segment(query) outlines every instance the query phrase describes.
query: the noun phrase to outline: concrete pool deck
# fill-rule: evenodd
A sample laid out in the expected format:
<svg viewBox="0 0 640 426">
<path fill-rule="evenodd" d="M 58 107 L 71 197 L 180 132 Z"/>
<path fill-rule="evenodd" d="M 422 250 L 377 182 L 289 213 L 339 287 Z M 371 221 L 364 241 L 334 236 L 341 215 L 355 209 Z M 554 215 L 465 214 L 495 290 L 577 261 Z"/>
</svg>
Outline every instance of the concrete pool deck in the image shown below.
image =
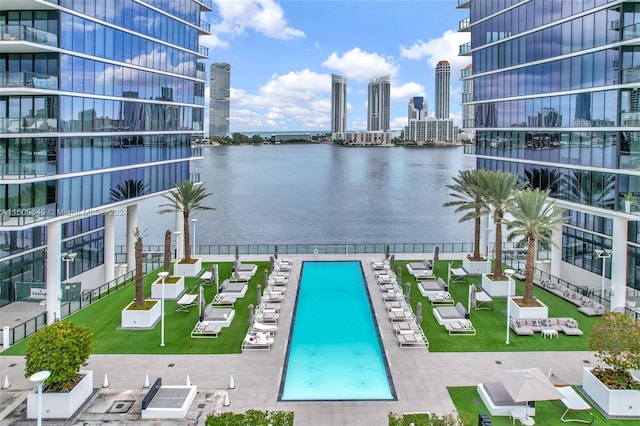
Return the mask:
<svg viewBox="0 0 640 426">
<path fill-rule="evenodd" d="M 303 256 L 286 254 L 280 256 L 294 261 L 287 293 L 282 308 L 274 345 L 270 351 L 259 351 L 228 355 L 92 355 L 84 368 L 93 370 L 95 379 L 94 386 L 99 389 L 107 373 L 110 387 L 98 390 L 97 396 L 111 394 L 114 401 L 124 392 L 143 395 L 142 390 L 146 373 L 152 380 L 161 376 L 164 384 L 184 384 L 188 374 L 192 384 L 197 386 L 201 399 L 197 397 L 191 412 L 184 421 L 174 424 L 204 424 L 204 414 L 219 411 L 243 412 L 249 409 L 294 411 L 296 425 L 355 425 L 380 426 L 387 425 L 388 413 L 431 412 L 442 414 L 451 412 L 455 409 L 447 391 L 447 386 L 473 386 L 482 381 L 495 380 L 503 370 L 536 367 L 545 372 L 551 368 L 559 381 L 571 384 L 580 384 L 586 360 L 592 365 L 597 362 L 591 352 L 533 352 L 432 353 L 423 349 L 400 349 L 369 263 L 372 259 L 380 259 L 383 255 L 335 255 Z M 394 401 L 300 402 L 278 402 L 278 394 L 295 300 L 295 290 L 302 260 L 348 260 L 362 260 L 365 277 L 371 286 L 371 298 L 398 400 Z M 17 406 L 15 394 L 24 394 L 33 387 L 24 376 L 24 357 L 0 356 L 0 373 L 9 377 L 11 388 L 0 393 L 0 413 L 12 403 Z M 92 407 L 91 402 L 81 410 L 73 421 L 89 421 L 93 424 L 110 421 L 96 414 L 91 417 Z M 222 407 L 220 399 L 228 387 L 232 374 L 236 388 L 229 391 L 230 407 Z M 4 419 L 0 416 L 2 424 L 33 424 L 33 421 L 22 423 L 13 410 Z M 262 256 L 242 255 L 240 261 L 263 260 Z M 229 261 L 233 256 L 203 258 L 206 261 Z M 406 259 L 420 259 L 420 254 L 401 256 Z M 145 424 L 139 417 L 130 424 Z M 207 403 L 203 402 L 203 392 L 208 396 Z"/>
</svg>

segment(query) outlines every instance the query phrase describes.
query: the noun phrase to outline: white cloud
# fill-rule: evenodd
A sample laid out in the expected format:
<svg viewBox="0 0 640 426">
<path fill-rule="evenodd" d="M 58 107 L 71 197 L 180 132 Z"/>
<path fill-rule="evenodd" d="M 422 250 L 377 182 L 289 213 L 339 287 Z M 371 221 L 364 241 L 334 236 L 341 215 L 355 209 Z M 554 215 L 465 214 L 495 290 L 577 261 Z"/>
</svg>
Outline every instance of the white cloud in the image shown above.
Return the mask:
<svg viewBox="0 0 640 426">
<path fill-rule="evenodd" d="M 290 124 L 294 123 L 295 130 L 313 130 L 326 129 L 330 127 L 330 75 L 318 73 L 305 69 L 301 71 L 292 71 L 284 75 L 274 74 L 254 95 L 241 89 L 231 89 L 231 123 L 232 131 L 245 129 L 268 130 L 278 129 L 283 130 L 288 129 Z"/>
<path fill-rule="evenodd" d="M 390 129 L 399 129 L 403 130 L 404 128 L 407 124 L 407 120 L 408 120 L 406 116 L 402 117 L 397 117 L 393 118 L 390 122 Z"/>
<path fill-rule="evenodd" d="M 406 83 L 399 86 L 392 81 L 391 88 L 391 101 L 407 101 L 408 103 L 409 98 L 417 96 L 425 96 L 425 89 L 423 85 L 413 82 Z"/>
<path fill-rule="evenodd" d="M 212 34 L 210 35 L 202 36 L 199 38 L 200 44 L 212 49 L 216 48 L 227 49 L 229 48 L 229 43 L 220 39 L 217 34 Z"/>
<path fill-rule="evenodd" d="M 461 70 L 471 62 L 471 56 L 465 57 L 458 56 L 459 46 L 471 41 L 469 33 L 451 31 L 447 30 L 442 36 L 428 41 L 418 40 L 408 47 L 400 45 L 400 55 L 404 58 L 414 60 L 419 60 L 427 58 L 427 63 L 434 69 L 439 61 L 446 60 L 451 64 L 451 70 L 452 80 L 459 78 Z"/>
<path fill-rule="evenodd" d="M 273 0 L 214 0 L 220 20 L 216 22 L 212 25 L 213 32 L 219 34 L 234 34 L 238 35 L 243 34 L 249 29 L 263 34 L 269 37 L 284 40 L 296 38 L 305 37 L 305 33 L 301 30 L 289 26 L 280 5 Z"/>
<path fill-rule="evenodd" d="M 372 78 L 387 75 L 396 76 L 399 71 L 399 67 L 393 58 L 381 56 L 377 53 L 368 53 L 356 47 L 340 56 L 337 52 L 333 52 L 322 64 L 323 67 L 333 70 L 349 79 L 353 79 L 359 81 L 367 81 Z"/>
</svg>

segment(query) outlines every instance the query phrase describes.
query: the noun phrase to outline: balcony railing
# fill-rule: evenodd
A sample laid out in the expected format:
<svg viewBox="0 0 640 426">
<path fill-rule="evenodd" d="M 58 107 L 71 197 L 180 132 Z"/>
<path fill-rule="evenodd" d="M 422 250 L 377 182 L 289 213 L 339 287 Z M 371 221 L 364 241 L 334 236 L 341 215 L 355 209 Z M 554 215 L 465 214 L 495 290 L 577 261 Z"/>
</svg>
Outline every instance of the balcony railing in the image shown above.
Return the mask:
<svg viewBox="0 0 640 426">
<path fill-rule="evenodd" d="M 208 58 L 208 54 L 209 48 L 205 46 L 199 45 L 198 52 L 201 57 Z"/>
<path fill-rule="evenodd" d="M 56 161 L 49 161 L 45 162 L 24 163 L 6 164 L 0 164 L 0 178 L 5 179 L 22 179 L 55 175 L 56 173 Z"/>
<path fill-rule="evenodd" d="M 194 183 L 199 183 L 201 182 L 201 178 L 200 173 L 190 173 L 189 178 L 190 181 Z"/>
<path fill-rule="evenodd" d="M 463 93 L 462 96 L 462 101 L 463 103 L 470 102 L 473 100 L 473 95 L 470 93 Z"/>
<path fill-rule="evenodd" d="M 191 157 L 194 158 L 199 158 L 203 156 L 202 152 L 202 148 L 193 147 L 192 145 L 191 153 Z"/>
<path fill-rule="evenodd" d="M 29 117 L 22 118 L 0 118 L 0 133 L 33 133 L 52 132 L 56 132 L 58 127 L 57 119 L 52 119 Z"/>
<path fill-rule="evenodd" d="M 204 71 L 196 70 L 196 78 L 200 80 L 206 80 L 206 71 Z"/>
<path fill-rule="evenodd" d="M 632 83 L 639 82 L 640 80 L 640 67 L 633 67 L 631 68 L 627 68 L 622 70 L 622 83 Z"/>
<path fill-rule="evenodd" d="M 194 99 L 195 104 L 200 105 L 205 105 L 205 98 L 202 96 L 195 96 Z"/>
<path fill-rule="evenodd" d="M 470 25 L 470 18 L 468 17 L 460 21 L 459 22 L 459 27 L 458 31 L 464 31 L 469 29 Z"/>
<path fill-rule="evenodd" d="M 27 72 L 0 72 L 0 88 L 10 88 L 19 87 L 43 89 L 58 90 L 58 77 L 50 75 Z"/>
<path fill-rule="evenodd" d="M 207 22 L 201 19 L 199 24 L 199 28 L 203 30 L 204 32 L 209 33 L 210 33 L 210 24 Z"/>
<path fill-rule="evenodd" d="M 4 227 L 7 226 L 21 226 L 35 223 L 46 219 L 55 217 L 57 213 L 56 203 L 46 205 L 29 207 L 11 207 L 4 210 L 0 210 L 0 226 Z"/>
<path fill-rule="evenodd" d="M 471 51 L 471 44 L 470 42 L 459 46 L 459 55 L 464 55 L 469 52 Z"/>
<path fill-rule="evenodd" d="M 623 126 L 636 127 L 640 126 L 640 112 L 631 112 L 629 113 L 621 113 L 621 125 Z"/>
<path fill-rule="evenodd" d="M 15 24 L 4 24 L 0 26 L 0 33 L 2 41 L 26 41 L 44 45 L 58 47 L 58 37 L 56 34 L 23 25 Z"/>
<path fill-rule="evenodd" d="M 476 148 L 474 144 L 466 144 L 463 146 L 464 152 L 463 150 L 463 154 L 470 155 L 475 155 L 475 148 Z"/>
<path fill-rule="evenodd" d="M 465 78 L 470 77 L 473 75 L 473 70 L 470 68 L 466 68 L 461 70 L 461 78 Z"/>
<path fill-rule="evenodd" d="M 623 40 L 628 40 L 640 37 L 640 24 L 630 24 L 632 25 L 625 26 L 623 29 Z"/>
<path fill-rule="evenodd" d="M 457 8 L 469 8 L 469 3 L 470 5 L 471 0 L 458 0 Z"/>
<path fill-rule="evenodd" d="M 195 0 L 202 5 L 201 10 L 212 11 L 213 9 L 213 0 Z"/>
</svg>

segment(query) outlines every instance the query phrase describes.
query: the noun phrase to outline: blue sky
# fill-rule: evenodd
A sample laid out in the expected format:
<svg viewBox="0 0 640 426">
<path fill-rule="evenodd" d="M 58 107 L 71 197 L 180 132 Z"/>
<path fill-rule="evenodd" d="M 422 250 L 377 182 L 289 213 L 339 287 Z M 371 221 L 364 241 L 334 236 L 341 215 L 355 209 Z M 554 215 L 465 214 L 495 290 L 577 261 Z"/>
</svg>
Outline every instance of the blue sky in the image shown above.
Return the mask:
<svg viewBox="0 0 640 426">
<path fill-rule="evenodd" d="M 228 62 L 231 66 L 231 132 L 287 131 L 298 130 L 328 130 L 330 126 L 330 77 L 333 72 L 348 78 L 348 130 L 366 130 L 367 86 L 370 78 L 391 74 L 391 128 L 400 130 L 406 122 L 408 98 L 414 96 L 424 96 L 429 106 L 429 115 L 433 115 L 435 65 L 441 60 L 448 60 L 452 64 L 451 117 L 460 124 L 460 70 L 470 63 L 470 57 L 457 57 L 458 46 L 469 41 L 469 33 L 457 33 L 458 22 L 468 16 L 468 10 L 456 10 L 457 0 L 416 0 L 408 1 L 376 0 L 214 0 L 214 11 L 204 15 L 210 23 L 213 35 L 202 37 L 200 43 L 210 48 L 208 62 Z"/>
</svg>

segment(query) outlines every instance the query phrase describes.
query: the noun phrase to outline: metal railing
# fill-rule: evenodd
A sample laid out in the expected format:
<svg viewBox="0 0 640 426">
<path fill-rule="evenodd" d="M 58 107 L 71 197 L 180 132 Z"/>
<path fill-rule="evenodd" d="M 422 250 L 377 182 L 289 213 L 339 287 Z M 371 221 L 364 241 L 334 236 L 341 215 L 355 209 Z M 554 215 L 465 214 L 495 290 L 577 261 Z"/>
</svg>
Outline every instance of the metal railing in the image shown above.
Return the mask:
<svg viewBox="0 0 640 426">
<path fill-rule="evenodd" d="M 471 44 L 470 42 L 459 46 L 459 55 L 463 55 L 471 51 Z"/>
<path fill-rule="evenodd" d="M 6 71 L 4 72 L 0 72 L 0 88 L 11 88 L 18 87 L 57 90 L 58 88 L 58 76 L 37 73 L 29 72 L 16 72 Z"/>
<path fill-rule="evenodd" d="M 79 300 L 70 301 L 61 304 L 60 318 L 63 319 L 80 310 L 98 301 L 133 282 L 135 277 L 135 271 L 131 271 L 94 289 L 83 291 Z M 9 334 L 8 341 L 11 346 L 32 335 L 46 326 L 46 311 L 13 327 L 9 328 Z M 146 274 L 160 267 L 161 263 L 145 263 L 143 266 L 144 273 Z"/>
<path fill-rule="evenodd" d="M 0 178 L 5 179 L 23 179 L 44 176 L 56 175 L 56 161 L 46 161 L 44 162 L 18 163 L 0 164 Z"/>
<path fill-rule="evenodd" d="M 205 46 L 201 45 L 199 45 L 198 51 L 199 55 L 204 57 L 208 57 L 209 48 Z"/>
</svg>

